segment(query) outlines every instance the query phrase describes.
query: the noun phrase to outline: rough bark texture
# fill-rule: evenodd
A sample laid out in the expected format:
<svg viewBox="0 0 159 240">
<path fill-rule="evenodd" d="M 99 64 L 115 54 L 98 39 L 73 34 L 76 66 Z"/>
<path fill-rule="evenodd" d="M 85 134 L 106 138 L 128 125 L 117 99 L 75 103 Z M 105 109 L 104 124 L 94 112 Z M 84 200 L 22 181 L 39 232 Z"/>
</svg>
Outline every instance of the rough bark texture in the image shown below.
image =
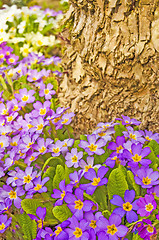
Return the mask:
<svg viewBox="0 0 159 240">
<path fill-rule="evenodd" d="M 70 42 L 66 40 L 66 50 L 63 59 L 63 65 L 65 72 L 63 80 L 61 84 L 61 92 L 58 94 L 62 105 L 70 106 L 72 111 L 77 113 L 73 123 L 77 133 L 88 133 L 93 130 L 97 123 L 102 121 L 104 122 L 111 121 L 124 114 L 142 121 L 141 128 L 145 128 L 159 132 L 159 80 L 158 76 L 159 58 L 159 0 L 98 0 L 94 1 L 88 0 L 70 0 L 70 10 L 66 14 L 65 20 L 71 22 L 72 26 L 69 35 Z M 65 39 L 65 32 L 63 36 Z"/>
</svg>

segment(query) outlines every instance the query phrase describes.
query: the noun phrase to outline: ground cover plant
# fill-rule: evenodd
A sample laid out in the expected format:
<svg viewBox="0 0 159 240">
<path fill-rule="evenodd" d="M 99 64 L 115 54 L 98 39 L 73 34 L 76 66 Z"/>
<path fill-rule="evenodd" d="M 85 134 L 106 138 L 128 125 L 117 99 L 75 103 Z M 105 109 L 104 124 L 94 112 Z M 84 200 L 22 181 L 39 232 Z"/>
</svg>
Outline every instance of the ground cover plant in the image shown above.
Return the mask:
<svg viewBox="0 0 159 240">
<path fill-rule="evenodd" d="M 139 130 L 140 122 L 123 115 L 114 122 L 100 122 L 95 130 L 89 135 L 82 135 L 77 139 L 70 124 L 74 114 L 59 106 L 57 97 L 58 85 L 57 77 L 61 75 L 61 69 L 58 65 L 60 58 L 56 56 L 47 57 L 47 48 L 44 55 L 37 50 L 29 53 L 26 57 L 21 54 L 19 45 L 19 55 L 15 45 L 10 46 L 7 41 L 0 43 L 1 63 L 0 126 L 0 216 L 0 232 L 2 239 L 43 239 L 50 240 L 55 239 L 59 240 L 76 239 L 82 240 L 107 239 L 113 240 L 122 239 L 151 239 L 151 236 L 155 236 L 159 227 L 159 134 L 144 130 Z"/>
</svg>

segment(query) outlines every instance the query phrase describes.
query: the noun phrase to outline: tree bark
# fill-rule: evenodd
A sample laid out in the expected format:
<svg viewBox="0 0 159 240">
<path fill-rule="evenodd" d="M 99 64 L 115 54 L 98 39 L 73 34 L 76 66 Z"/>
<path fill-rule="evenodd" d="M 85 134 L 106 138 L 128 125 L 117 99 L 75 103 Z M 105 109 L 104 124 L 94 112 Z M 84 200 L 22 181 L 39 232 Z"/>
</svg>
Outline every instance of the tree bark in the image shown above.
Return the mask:
<svg viewBox="0 0 159 240">
<path fill-rule="evenodd" d="M 73 123 L 75 129 L 77 133 L 87 133 L 91 132 L 98 122 L 104 122 L 111 121 L 124 114 L 142 121 L 141 129 L 145 128 L 159 133 L 159 80 L 158 76 L 159 58 L 159 0 L 104 0 L 70 0 L 70 7 L 65 17 L 65 21 L 69 24 L 69 40 L 66 41 L 67 44 L 63 59 L 64 76 L 60 86 L 61 90 L 59 96 L 62 105 L 70 106 L 71 111 L 75 112 L 76 116 Z M 64 31 L 63 38 L 67 37 Z"/>
</svg>

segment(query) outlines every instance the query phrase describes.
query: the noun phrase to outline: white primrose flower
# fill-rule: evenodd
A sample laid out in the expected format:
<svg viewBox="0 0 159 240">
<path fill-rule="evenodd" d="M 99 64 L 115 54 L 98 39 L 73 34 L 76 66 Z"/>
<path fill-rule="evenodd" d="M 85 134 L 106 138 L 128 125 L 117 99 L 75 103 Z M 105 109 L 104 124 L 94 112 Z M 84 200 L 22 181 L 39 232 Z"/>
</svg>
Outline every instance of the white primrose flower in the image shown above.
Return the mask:
<svg viewBox="0 0 159 240">
<path fill-rule="evenodd" d="M 25 29 L 26 25 L 26 21 L 23 21 L 17 26 L 18 30 L 19 33 L 23 33 Z"/>
<path fill-rule="evenodd" d="M 39 23 L 38 29 L 39 27 L 39 31 L 42 31 L 45 26 L 47 25 L 47 21 L 42 19 L 41 17 L 38 17 L 36 21 L 35 19 L 35 22 Z"/>
<path fill-rule="evenodd" d="M 24 42 L 25 40 L 25 38 L 19 37 L 15 37 L 13 38 L 8 40 L 9 43 L 14 43 L 15 44 L 20 42 Z"/>
<path fill-rule="evenodd" d="M 33 52 L 33 48 L 32 47 L 31 48 L 29 44 L 24 44 L 23 47 L 20 48 L 20 51 L 24 57 L 27 57 L 29 53 Z"/>
<path fill-rule="evenodd" d="M 8 29 L 8 25 L 4 22 L 3 23 L 0 19 L 0 34 L 1 34 L 7 30 Z"/>
<path fill-rule="evenodd" d="M 0 43 L 4 42 L 9 40 L 9 36 L 10 36 L 8 33 L 4 32 L 0 34 Z"/>
</svg>

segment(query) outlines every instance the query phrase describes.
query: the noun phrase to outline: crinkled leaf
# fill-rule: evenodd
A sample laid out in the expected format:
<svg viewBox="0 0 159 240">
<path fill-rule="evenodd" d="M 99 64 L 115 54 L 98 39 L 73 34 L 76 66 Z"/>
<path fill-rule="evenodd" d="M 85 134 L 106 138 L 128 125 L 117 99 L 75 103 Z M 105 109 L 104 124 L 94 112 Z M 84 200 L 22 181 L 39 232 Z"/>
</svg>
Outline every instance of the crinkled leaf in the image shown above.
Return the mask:
<svg viewBox="0 0 159 240">
<path fill-rule="evenodd" d="M 21 205 L 23 209 L 27 214 L 31 214 L 36 215 L 36 210 L 39 206 L 44 207 L 44 205 L 42 204 L 40 200 L 36 199 L 24 199 L 21 201 Z"/>
<path fill-rule="evenodd" d="M 111 172 L 109 177 L 108 180 L 107 186 L 109 199 L 112 199 L 113 197 L 113 195 L 118 195 L 123 198 L 126 190 L 128 189 L 128 185 L 124 174 L 122 170 L 119 168 L 114 169 L 112 172 Z M 112 205 L 111 205 L 113 210 L 116 207 Z"/>
<path fill-rule="evenodd" d="M 136 195 L 139 196 L 140 194 L 140 186 L 139 185 L 135 183 L 134 176 L 132 172 L 128 170 L 127 173 L 127 181 L 129 186 L 129 190 L 133 190 L 131 189 L 135 190 Z"/>
<path fill-rule="evenodd" d="M 53 188 L 58 189 L 59 189 L 59 183 L 64 179 L 65 173 L 64 167 L 60 165 L 57 165 L 56 169 L 56 173 L 53 180 Z"/>
<path fill-rule="evenodd" d="M 64 204 L 60 206 L 55 206 L 53 209 L 53 213 L 56 218 L 61 222 L 62 222 L 66 220 L 70 217 L 72 216 L 72 214 L 70 210 L 67 206 L 68 205 Z"/>
</svg>

